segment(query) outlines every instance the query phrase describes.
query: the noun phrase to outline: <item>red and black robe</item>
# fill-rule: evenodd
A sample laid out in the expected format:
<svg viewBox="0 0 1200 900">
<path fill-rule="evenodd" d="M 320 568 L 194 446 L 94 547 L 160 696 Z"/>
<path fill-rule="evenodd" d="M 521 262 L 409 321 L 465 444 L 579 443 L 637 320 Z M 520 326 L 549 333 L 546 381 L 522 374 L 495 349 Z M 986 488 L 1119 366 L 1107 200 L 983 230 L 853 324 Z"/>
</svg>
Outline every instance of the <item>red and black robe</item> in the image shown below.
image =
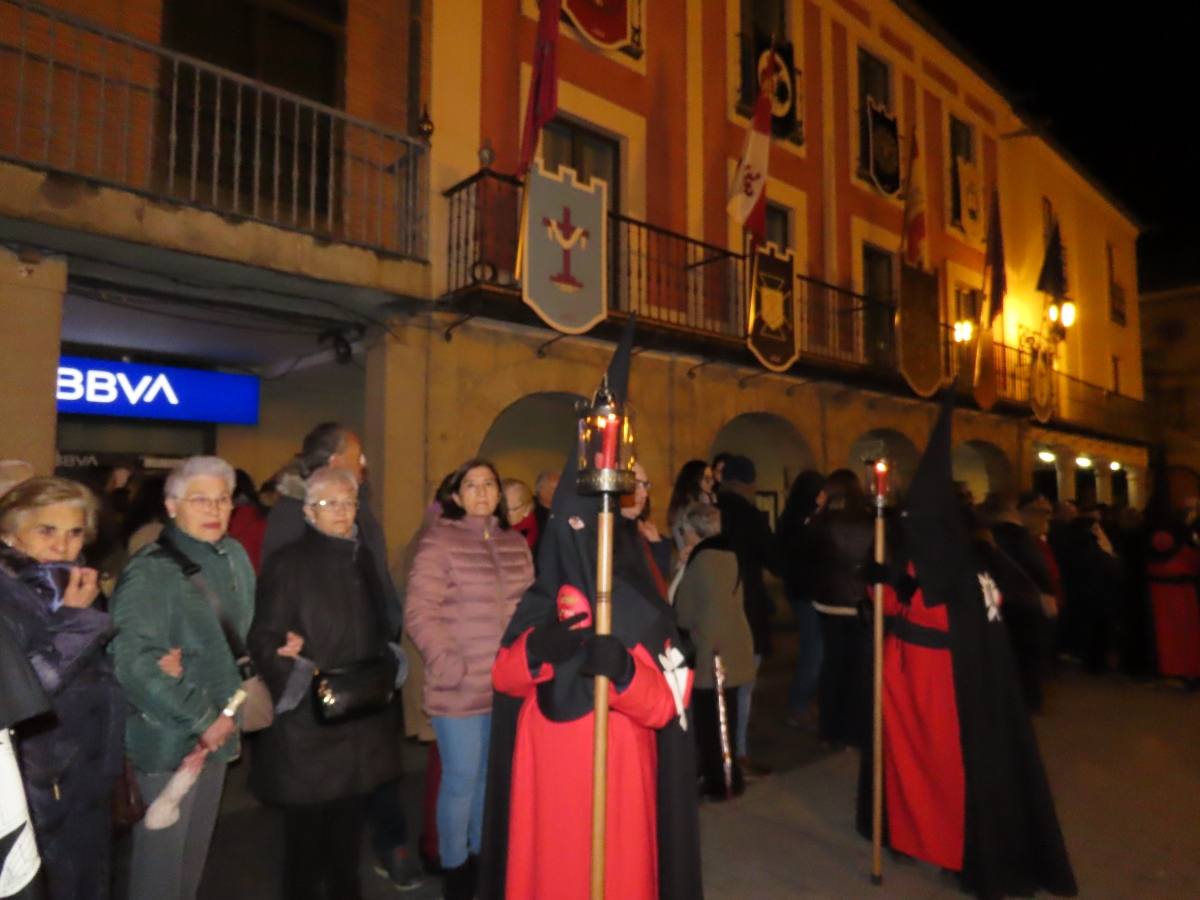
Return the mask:
<svg viewBox="0 0 1200 900">
<path fill-rule="evenodd" d="M 1147 577 L 1153 620 L 1159 674 L 1165 677 L 1200 679 L 1200 551 L 1180 530 L 1164 529 L 1153 531 L 1147 561 Z"/>
</svg>

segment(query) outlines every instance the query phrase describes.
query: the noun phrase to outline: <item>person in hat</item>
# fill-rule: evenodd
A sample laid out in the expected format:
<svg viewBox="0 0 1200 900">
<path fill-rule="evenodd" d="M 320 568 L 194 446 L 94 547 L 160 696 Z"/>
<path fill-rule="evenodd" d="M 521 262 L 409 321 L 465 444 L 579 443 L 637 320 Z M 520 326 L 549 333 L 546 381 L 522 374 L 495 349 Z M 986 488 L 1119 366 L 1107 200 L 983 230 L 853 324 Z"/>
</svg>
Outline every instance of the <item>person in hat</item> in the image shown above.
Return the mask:
<svg viewBox="0 0 1200 900">
<path fill-rule="evenodd" d="M 599 498 L 579 495 L 573 457 L 563 471 L 543 537 L 539 575 L 511 619 L 493 669 L 494 698 L 479 898 L 583 900 L 589 896 L 595 675 L 611 678 L 608 724 L 605 895 L 630 900 L 692 900 L 703 896 L 700 873 L 695 748 L 683 717 L 692 685 L 692 671 L 684 665 L 673 610 L 660 595 L 638 541 L 636 523 L 617 515 L 613 534 L 612 635 L 596 635 L 593 628 Z M 628 328 L 607 375 L 614 398 L 624 401 L 632 336 Z"/>
<path fill-rule="evenodd" d="M 959 874 L 963 888 L 981 897 L 1024 896 L 1039 890 L 1074 897 L 1077 887 L 1021 687 L 1004 618 L 1004 598 L 976 552 L 951 475 L 952 395 L 943 408 L 911 484 L 899 526 L 892 537 L 890 566 L 871 566 L 871 580 L 885 580 L 886 637 L 883 666 L 884 817 L 886 838 L 892 849 Z M 864 754 L 859 796 L 859 830 L 870 835 L 870 754 Z"/>
</svg>

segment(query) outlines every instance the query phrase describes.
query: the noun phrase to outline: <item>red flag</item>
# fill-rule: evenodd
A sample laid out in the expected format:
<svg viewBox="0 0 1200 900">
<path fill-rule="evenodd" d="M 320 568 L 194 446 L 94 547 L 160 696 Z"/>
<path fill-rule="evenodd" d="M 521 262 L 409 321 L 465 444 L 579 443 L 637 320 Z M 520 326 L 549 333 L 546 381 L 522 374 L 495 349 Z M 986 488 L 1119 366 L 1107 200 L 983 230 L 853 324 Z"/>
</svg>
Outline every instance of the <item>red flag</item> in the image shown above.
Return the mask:
<svg viewBox="0 0 1200 900">
<path fill-rule="evenodd" d="M 1007 286 L 998 192 L 994 187 L 992 196 L 985 265 L 990 274 L 988 289 L 990 304 L 990 321 L 983 324 L 990 326 L 1002 313 Z"/>
<path fill-rule="evenodd" d="M 763 79 L 742 153 L 734 178 L 727 207 L 728 214 L 751 234 L 756 244 L 765 242 L 767 193 L 766 187 L 769 158 L 771 122 L 771 94 L 774 78 L 773 72 Z"/>
<path fill-rule="evenodd" d="M 557 48 L 560 13 L 560 0 L 539 0 L 539 17 L 530 84 L 519 155 L 518 174 L 523 175 L 528 169 L 535 154 L 541 129 L 557 115 Z"/>
</svg>

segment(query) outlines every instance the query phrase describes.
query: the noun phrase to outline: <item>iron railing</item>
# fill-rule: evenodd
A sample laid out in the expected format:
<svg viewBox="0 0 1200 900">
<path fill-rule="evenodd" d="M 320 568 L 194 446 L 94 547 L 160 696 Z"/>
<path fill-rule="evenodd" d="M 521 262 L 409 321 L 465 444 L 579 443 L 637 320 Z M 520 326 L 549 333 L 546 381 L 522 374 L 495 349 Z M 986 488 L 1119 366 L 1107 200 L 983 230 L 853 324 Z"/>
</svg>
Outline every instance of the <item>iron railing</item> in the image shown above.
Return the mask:
<svg viewBox="0 0 1200 900">
<path fill-rule="evenodd" d="M 610 308 L 621 313 L 634 312 L 649 326 L 736 345 L 745 342 L 750 273 L 747 256 L 615 213 L 609 213 L 609 274 Z M 519 226 L 521 180 L 485 168 L 444 192 L 449 206 L 448 295 L 488 288 L 511 299 L 521 287 L 513 272 Z M 802 363 L 870 373 L 897 378 L 895 305 L 803 275 L 796 275 L 795 293 Z M 1098 432 L 1132 440 L 1145 440 L 1145 404 L 1055 371 L 1051 386 L 1054 418 Z M 1025 349 L 993 342 L 992 351 L 999 398 L 1014 406 L 1030 407 L 1033 356 Z M 970 380 L 959 378 L 963 366 L 974 367 L 974 344 L 955 344 L 952 325 L 942 324 L 940 346 L 929 348 L 940 356 L 943 379 L 969 392 Z"/>
<path fill-rule="evenodd" d="M 114 31 L 31 0 L 0 0 L 0 158 L 164 199 L 420 260 L 426 257 L 427 147 L 421 142 L 335 109 L 183 54 Z"/>
</svg>

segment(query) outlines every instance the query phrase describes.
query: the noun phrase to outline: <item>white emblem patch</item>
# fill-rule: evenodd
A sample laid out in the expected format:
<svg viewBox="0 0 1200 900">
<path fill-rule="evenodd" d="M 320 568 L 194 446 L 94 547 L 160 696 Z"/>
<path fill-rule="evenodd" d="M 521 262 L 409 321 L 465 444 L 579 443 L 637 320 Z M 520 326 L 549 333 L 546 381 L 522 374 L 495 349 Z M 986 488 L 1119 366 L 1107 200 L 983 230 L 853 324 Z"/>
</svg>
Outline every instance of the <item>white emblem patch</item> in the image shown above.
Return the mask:
<svg viewBox="0 0 1200 900">
<path fill-rule="evenodd" d="M 978 578 L 980 583 L 987 612 L 987 618 L 989 622 L 1001 621 L 1001 607 L 1003 600 L 1002 595 L 990 574 L 986 573 L 979 573 Z"/>
</svg>

